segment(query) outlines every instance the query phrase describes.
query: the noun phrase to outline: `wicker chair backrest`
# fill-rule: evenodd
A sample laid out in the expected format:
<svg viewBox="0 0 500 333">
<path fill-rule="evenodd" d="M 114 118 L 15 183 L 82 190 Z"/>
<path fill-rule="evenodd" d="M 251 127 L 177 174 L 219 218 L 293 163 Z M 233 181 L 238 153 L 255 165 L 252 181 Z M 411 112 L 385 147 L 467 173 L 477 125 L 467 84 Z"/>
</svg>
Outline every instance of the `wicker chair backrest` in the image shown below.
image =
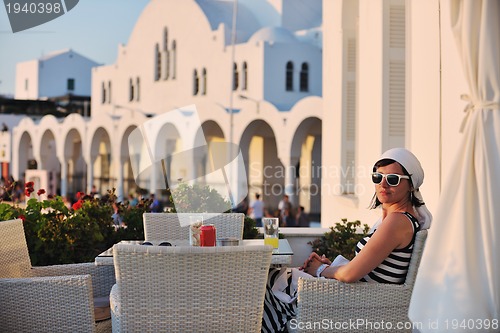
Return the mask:
<svg viewBox="0 0 500 333">
<path fill-rule="evenodd" d="M 28 251 L 22 220 L 17 218 L 16 220 L 2 221 L 0 223 L 0 278 L 13 278 L 30 277 L 31 263 Z"/>
</svg>

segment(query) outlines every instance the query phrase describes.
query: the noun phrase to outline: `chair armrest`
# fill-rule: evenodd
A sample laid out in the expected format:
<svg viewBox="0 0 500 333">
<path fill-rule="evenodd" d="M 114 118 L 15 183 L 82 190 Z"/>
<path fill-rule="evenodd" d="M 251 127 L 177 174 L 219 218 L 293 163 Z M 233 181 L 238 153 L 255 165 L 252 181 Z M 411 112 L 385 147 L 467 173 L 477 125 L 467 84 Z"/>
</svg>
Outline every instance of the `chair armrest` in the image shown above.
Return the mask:
<svg viewBox="0 0 500 333">
<path fill-rule="evenodd" d="M 394 324 L 407 321 L 408 306 L 413 287 L 405 284 L 400 285 L 362 282 L 350 283 L 345 283 L 332 279 L 306 278 L 299 278 L 298 287 L 298 301 L 297 322 L 316 322 L 320 323 L 325 320 L 334 323 L 347 323 L 358 320 L 381 322 L 381 320 L 390 321 Z M 362 332 L 363 328 L 356 327 L 353 331 Z"/>
<path fill-rule="evenodd" d="M 45 266 L 33 267 L 31 271 L 32 276 L 36 277 L 49 276 L 80 275 L 91 275 L 92 279 L 93 295 L 95 298 L 104 296 L 109 297 L 110 290 L 115 283 L 115 277 L 114 266 L 106 266 L 108 265 L 96 266 L 94 262 L 91 263 L 71 264 Z"/>
<path fill-rule="evenodd" d="M 88 274 L 79 276 L 40 277 L 30 278 L 0 279 L 0 323 L 2 323 L 2 331 L 11 332 L 48 332 L 56 330 L 60 332 L 95 332 L 91 278 Z"/>
</svg>

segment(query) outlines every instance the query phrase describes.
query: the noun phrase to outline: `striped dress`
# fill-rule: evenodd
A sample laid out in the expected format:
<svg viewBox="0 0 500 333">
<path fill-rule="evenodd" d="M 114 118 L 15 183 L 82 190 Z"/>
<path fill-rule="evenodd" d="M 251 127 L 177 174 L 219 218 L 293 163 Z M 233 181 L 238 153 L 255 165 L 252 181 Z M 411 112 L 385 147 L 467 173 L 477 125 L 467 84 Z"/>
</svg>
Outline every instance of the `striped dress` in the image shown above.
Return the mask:
<svg viewBox="0 0 500 333">
<path fill-rule="evenodd" d="M 413 249 L 416 234 L 420 227 L 416 218 L 406 211 L 402 213 L 411 221 L 414 230 L 413 237 L 410 243 L 405 247 L 401 249 L 394 249 L 391 253 L 380 265 L 361 279 L 361 281 L 368 282 L 386 283 L 393 284 L 401 284 L 405 281 Z M 356 247 L 355 254 L 357 255 L 364 247 L 376 230 L 359 241 Z"/>
<path fill-rule="evenodd" d="M 283 291 L 292 297 L 296 297 L 296 291 L 290 288 L 292 277 L 291 269 L 278 269 L 272 268 L 269 272 L 264 305 L 264 309 L 261 332 L 263 333 L 282 332 L 286 332 L 286 325 L 289 320 L 296 316 L 296 309 L 297 305 L 296 301 L 289 303 L 283 302 L 274 295 L 272 288 L 276 280 L 285 274 L 288 281 L 288 288 Z M 399 284 L 403 283 L 406 277 L 413 248 L 416 232 L 420 229 L 419 224 L 415 217 L 405 211 L 404 213 L 412 223 L 414 231 L 413 237 L 410 243 L 404 249 L 396 249 L 377 267 L 359 281 Z M 356 255 L 361 251 L 375 231 L 359 241 L 355 249 Z"/>
</svg>

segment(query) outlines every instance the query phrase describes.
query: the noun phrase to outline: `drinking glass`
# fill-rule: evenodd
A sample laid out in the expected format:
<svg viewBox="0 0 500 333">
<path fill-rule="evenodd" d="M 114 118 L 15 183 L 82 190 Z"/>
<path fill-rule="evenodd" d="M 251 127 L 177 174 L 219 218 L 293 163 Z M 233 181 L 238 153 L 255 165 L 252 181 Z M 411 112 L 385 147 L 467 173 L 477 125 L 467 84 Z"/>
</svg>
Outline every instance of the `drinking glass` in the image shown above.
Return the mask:
<svg viewBox="0 0 500 333">
<path fill-rule="evenodd" d="M 279 244 L 279 219 L 277 218 L 262 218 L 262 221 L 264 229 L 264 244 L 273 246 L 273 248 L 277 249 Z"/>
<path fill-rule="evenodd" d="M 200 246 L 200 239 L 201 227 L 203 224 L 203 216 L 199 215 L 194 215 L 189 217 L 190 218 L 189 233 L 189 241 L 191 246 Z"/>
</svg>

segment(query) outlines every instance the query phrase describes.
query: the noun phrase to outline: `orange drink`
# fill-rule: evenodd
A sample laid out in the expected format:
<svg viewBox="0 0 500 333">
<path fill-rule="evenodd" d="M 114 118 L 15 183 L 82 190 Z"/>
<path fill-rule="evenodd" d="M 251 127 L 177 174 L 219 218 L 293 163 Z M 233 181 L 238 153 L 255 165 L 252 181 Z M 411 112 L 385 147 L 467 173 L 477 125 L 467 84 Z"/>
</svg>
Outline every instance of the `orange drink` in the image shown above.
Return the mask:
<svg viewBox="0 0 500 333">
<path fill-rule="evenodd" d="M 262 221 L 264 229 L 264 244 L 273 246 L 273 248 L 278 248 L 279 244 L 279 219 L 277 218 L 262 218 Z"/>
</svg>

